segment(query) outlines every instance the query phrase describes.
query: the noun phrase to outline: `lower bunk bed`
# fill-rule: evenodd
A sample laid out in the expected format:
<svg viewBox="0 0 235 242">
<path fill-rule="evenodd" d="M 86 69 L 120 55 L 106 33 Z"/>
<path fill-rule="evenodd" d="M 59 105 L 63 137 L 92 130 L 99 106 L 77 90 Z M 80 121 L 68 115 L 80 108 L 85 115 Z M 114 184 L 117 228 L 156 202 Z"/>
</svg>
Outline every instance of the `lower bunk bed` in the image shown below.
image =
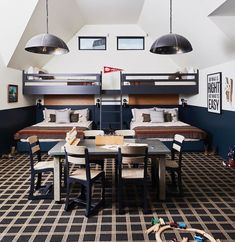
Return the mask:
<svg viewBox="0 0 235 242">
<path fill-rule="evenodd" d="M 59 141 L 61 141 L 65 139 L 66 135 L 66 133 L 72 129 L 74 127 L 76 127 L 77 133 L 77 137 L 79 138 L 83 138 L 84 134 L 83 133 L 84 130 L 87 130 L 92 128 L 92 121 L 78 122 L 73 122 L 64 124 L 60 123 L 52 123 L 44 121 L 31 126 L 30 126 L 18 131 L 19 132 L 15 133 L 14 138 L 17 142 L 17 151 L 20 152 L 27 152 L 28 150 L 28 145 L 26 141 L 27 138 L 32 135 L 37 135 L 39 139 L 41 148 L 42 151 L 46 152 L 51 148 Z"/>
<path fill-rule="evenodd" d="M 173 138 L 175 134 L 182 134 L 185 138 L 184 147 L 184 151 L 204 151 L 208 144 L 207 133 L 203 130 L 194 126 L 188 124 L 181 121 L 159 123 L 143 122 L 136 122 L 132 121 L 129 128 L 135 130 L 136 138 L 156 138 L 162 140 L 170 149 L 172 144 Z"/>
</svg>

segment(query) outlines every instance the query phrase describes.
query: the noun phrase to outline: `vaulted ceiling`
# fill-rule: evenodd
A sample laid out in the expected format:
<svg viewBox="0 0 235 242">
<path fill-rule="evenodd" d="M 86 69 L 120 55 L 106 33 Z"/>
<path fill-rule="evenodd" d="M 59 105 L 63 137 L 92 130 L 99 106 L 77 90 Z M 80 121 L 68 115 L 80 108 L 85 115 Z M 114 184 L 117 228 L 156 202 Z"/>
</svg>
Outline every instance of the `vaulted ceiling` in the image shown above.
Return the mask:
<svg viewBox="0 0 235 242">
<path fill-rule="evenodd" d="M 170 56 L 179 66 L 193 66 L 199 68 L 203 68 L 225 62 L 235 58 L 235 33 L 234 29 L 235 17 L 235 0 L 173 0 L 173 32 L 180 34 L 189 39 L 192 44 L 194 51 L 187 54 Z M 85 25 L 91 24 L 95 25 L 132 24 L 136 24 L 140 26 L 146 34 L 154 40 L 158 37 L 169 32 L 169 0 L 62 0 L 49 0 L 49 33 L 54 34 L 58 36 L 67 42 Z M 0 0 L 0 30 L 1 34 L 0 43 L 0 53 L 7 66 L 18 69 L 24 69 L 30 66 L 35 66 L 42 67 L 53 57 L 28 53 L 23 49 L 28 39 L 37 34 L 46 32 L 46 19 L 45 0 Z"/>
</svg>

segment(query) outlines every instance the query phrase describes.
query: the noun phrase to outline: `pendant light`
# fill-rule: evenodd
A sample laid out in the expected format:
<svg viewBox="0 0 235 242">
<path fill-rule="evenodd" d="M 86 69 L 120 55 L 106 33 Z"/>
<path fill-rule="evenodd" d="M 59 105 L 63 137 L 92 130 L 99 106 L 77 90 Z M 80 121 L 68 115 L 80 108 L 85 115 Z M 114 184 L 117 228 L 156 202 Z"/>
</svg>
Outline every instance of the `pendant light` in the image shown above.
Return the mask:
<svg viewBox="0 0 235 242">
<path fill-rule="evenodd" d="M 151 52 L 157 54 L 172 54 L 185 53 L 189 52 L 193 50 L 191 45 L 189 41 L 184 37 L 180 35 L 172 33 L 172 0 L 170 0 L 170 33 L 162 36 L 155 41 L 152 45 L 150 51 Z"/>
<path fill-rule="evenodd" d="M 31 38 L 27 43 L 25 47 L 25 50 L 31 52 L 41 54 L 52 54 L 56 55 L 65 54 L 69 52 L 69 50 L 65 42 L 56 36 L 52 35 L 48 33 L 48 0 L 46 0 L 46 28 L 47 32 L 46 33 L 37 35 Z"/>
</svg>

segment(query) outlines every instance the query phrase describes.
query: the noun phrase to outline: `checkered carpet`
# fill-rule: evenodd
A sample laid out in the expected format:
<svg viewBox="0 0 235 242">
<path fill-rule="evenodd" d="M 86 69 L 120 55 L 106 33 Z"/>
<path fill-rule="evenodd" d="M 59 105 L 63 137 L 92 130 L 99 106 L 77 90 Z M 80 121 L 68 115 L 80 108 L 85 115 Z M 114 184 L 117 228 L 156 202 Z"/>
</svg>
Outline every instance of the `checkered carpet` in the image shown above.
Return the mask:
<svg viewBox="0 0 235 242">
<path fill-rule="evenodd" d="M 166 203 L 157 201 L 157 195 L 155 189 L 153 189 L 149 180 L 149 194 L 148 196 L 150 213 L 146 215 L 143 214 L 141 206 L 141 195 L 142 189 L 131 185 L 126 190 L 124 198 L 126 206 L 124 215 L 118 215 L 114 182 L 114 165 L 111 161 L 105 163 L 107 181 L 106 198 L 106 205 L 104 209 L 100 209 L 98 213 L 88 219 L 84 215 L 84 208 L 79 208 L 75 209 L 70 212 L 64 212 L 64 204 L 57 204 L 49 200 L 28 201 L 29 178 L 30 172 L 28 155 L 17 155 L 14 160 L 6 159 L 0 159 L 0 242 L 6 242 L 27 241 L 34 242 L 54 242 L 67 241 L 71 242 L 80 241 L 140 241 L 155 241 L 154 234 L 147 235 L 143 232 L 150 227 L 150 222 L 152 217 L 162 217 L 166 222 L 173 221 L 179 222 L 183 221 L 190 227 L 196 228 L 204 230 L 214 236 L 214 238 L 230 242 L 235 241 L 235 168 L 222 167 L 222 160 L 216 156 L 206 156 L 202 153 L 185 153 L 183 161 L 183 175 L 184 197 L 182 198 L 168 194 Z M 179 239 L 186 235 L 192 239 L 193 234 L 188 234 L 171 231 L 166 231 L 162 237 L 164 241 L 169 241 L 175 237 Z M 94 191 L 95 195 L 99 193 L 99 186 Z M 43 159 L 50 159 L 44 154 Z M 45 177 L 49 181 L 52 177 Z"/>
</svg>

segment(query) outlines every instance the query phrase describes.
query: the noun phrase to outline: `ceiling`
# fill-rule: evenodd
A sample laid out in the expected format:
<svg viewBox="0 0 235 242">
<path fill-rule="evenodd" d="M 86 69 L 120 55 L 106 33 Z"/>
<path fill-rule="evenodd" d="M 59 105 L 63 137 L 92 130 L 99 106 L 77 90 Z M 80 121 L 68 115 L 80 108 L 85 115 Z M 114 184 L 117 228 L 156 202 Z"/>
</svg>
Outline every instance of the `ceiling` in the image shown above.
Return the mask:
<svg viewBox="0 0 235 242">
<path fill-rule="evenodd" d="M 192 44 L 194 51 L 187 54 L 181 55 L 170 56 L 178 66 L 193 66 L 199 68 L 203 68 L 225 62 L 235 58 L 235 33 L 234 29 L 235 13 L 235 0 L 173 0 L 173 32 L 180 34 L 189 39 Z M 90 25 L 137 24 L 153 41 L 158 37 L 169 32 L 169 1 L 163 0 L 67 0 L 49 0 L 49 33 L 56 35 L 68 43 L 76 33 L 85 25 Z M 45 0 L 22 0 L 20 6 L 18 0 L 1 0 L 0 7 L 2 11 L 2 15 L 0 15 L 0 22 L 4 22 L 8 21 L 10 27 L 4 30 L 5 39 L 1 38 L 0 53 L 9 49 L 8 56 L 4 54 L 3 59 L 7 66 L 21 70 L 31 66 L 43 67 L 52 57 L 43 55 L 33 54 L 25 51 L 24 47 L 27 41 L 33 36 L 46 31 L 46 19 Z M 9 13 L 11 8 L 11 16 L 18 16 L 13 20 L 9 21 Z M 14 42 L 9 45 L 10 37 L 17 32 L 14 37 Z M 19 5 L 16 9 L 12 9 L 12 1 Z M 14 32 L 12 21 L 16 22 L 15 26 L 17 26 L 16 32 Z M 0 30 L 4 27 L 0 25 Z M 21 11 L 17 10 L 21 7 Z"/>
</svg>

